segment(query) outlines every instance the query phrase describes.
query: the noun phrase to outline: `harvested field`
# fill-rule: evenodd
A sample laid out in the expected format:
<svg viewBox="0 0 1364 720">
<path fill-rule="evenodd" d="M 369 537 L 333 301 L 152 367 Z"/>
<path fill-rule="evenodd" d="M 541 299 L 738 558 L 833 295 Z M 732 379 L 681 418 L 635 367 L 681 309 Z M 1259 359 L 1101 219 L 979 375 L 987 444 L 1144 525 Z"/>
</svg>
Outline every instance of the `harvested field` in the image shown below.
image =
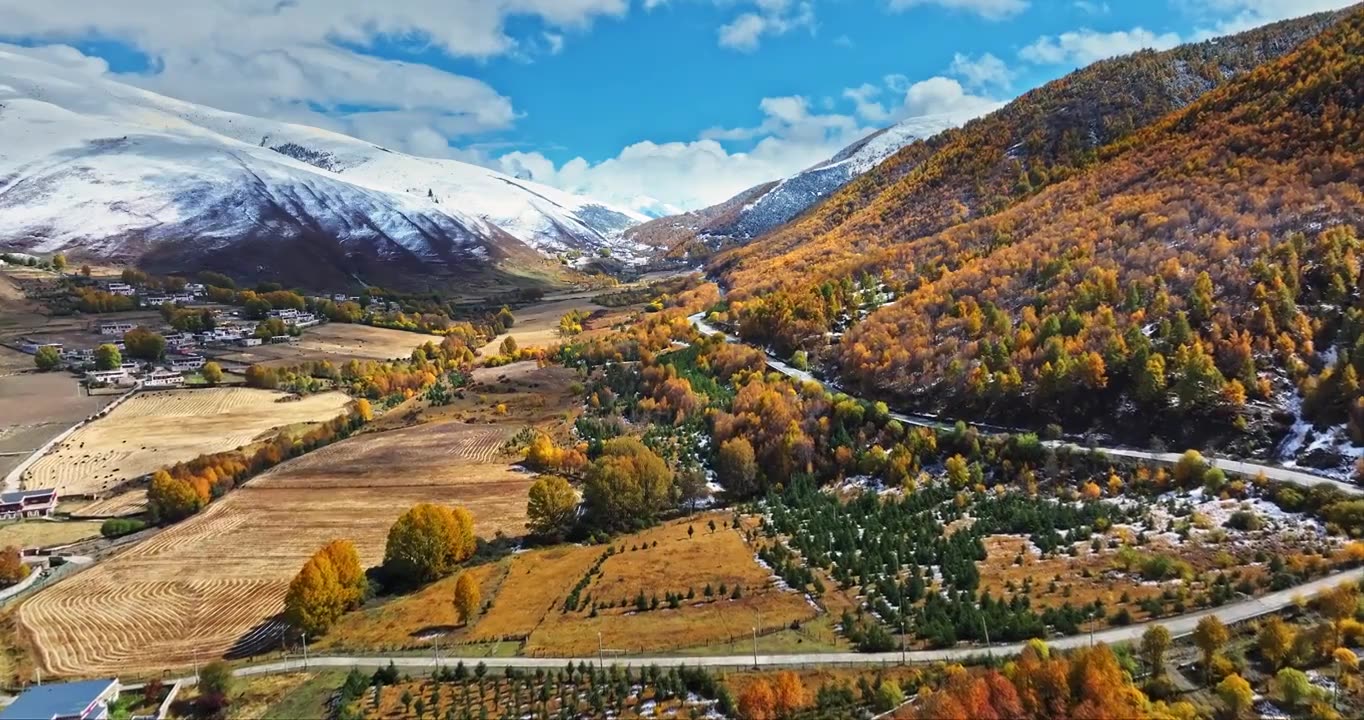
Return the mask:
<svg viewBox="0 0 1364 720">
<path fill-rule="evenodd" d="M 229 450 L 248 444 L 277 428 L 288 425 L 328 420 L 340 414 L 350 398 L 340 393 L 325 393 L 291 401 L 281 401 L 287 394 L 247 388 L 214 388 L 210 389 L 140 392 L 102 418 L 84 427 L 59 444 L 27 470 L 23 479 L 26 487 L 56 487 L 62 495 L 100 494 L 157 469 L 204 454 Z"/>
<path fill-rule="evenodd" d="M 581 593 L 582 605 L 575 611 L 563 612 L 564 602 L 575 585 L 604 554 L 606 546 L 562 547 L 516 556 L 490 611 L 475 626 L 469 640 L 484 641 L 508 637 L 526 638 L 524 654 L 542 656 L 590 654 L 596 650 L 599 632 L 606 647 L 617 651 L 646 652 L 729 642 L 749 635 L 755 626 L 760 632 L 784 629 L 793 621 L 809 621 L 819 613 L 803 595 L 782 588 L 756 560 L 754 551 L 737 531 L 727 528 L 727 518 L 716 514 L 677 522 L 618 539 L 613 544 L 620 551 L 601 562 L 600 571 Z M 656 596 L 661 602 L 657 609 L 638 612 L 634 601 L 641 592 L 651 601 Z M 664 599 L 668 593 L 694 596 L 671 610 Z M 712 516 L 720 527 L 712 534 L 706 527 Z M 739 600 L 728 597 L 736 585 L 743 589 Z M 708 584 L 716 594 L 708 599 L 703 592 Z M 591 617 L 592 602 L 598 605 L 597 617 Z M 691 537 L 686 533 L 689 524 L 697 532 Z M 722 584 L 728 590 L 723 597 L 718 591 Z"/>
<path fill-rule="evenodd" d="M 43 548 L 69 544 L 76 541 L 99 536 L 101 522 L 92 522 L 37 520 L 27 520 L 0 525 L 0 548 L 14 546 L 22 549 L 31 548 Z"/>
<path fill-rule="evenodd" d="M 110 497 L 85 504 L 71 510 L 71 515 L 82 518 L 109 518 L 126 517 L 146 512 L 148 507 L 146 490 L 136 489 L 118 493 Z"/>
<path fill-rule="evenodd" d="M 325 323 L 305 330 L 296 343 L 268 344 L 252 348 L 236 348 L 226 351 L 209 351 L 211 355 L 225 362 L 248 364 L 259 363 L 272 366 L 286 366 L 308 361 L 328 360 L 338 365 L 348 360 L 384 360 L 409 357 L 413 349 L 429 342 L 440 343 L 440 337 L 391 329 L 344 323 Z"/>
<path fill-rule="evenodd" d="M 331 538 L 353 539 L 366 566 L 380 562 L 388 528 L 399 515 L 420 501 L 466 506 L 474 514 L 480 536 L 524 531 L 526 492 L 533 479 L 501 462 L 479 461 L 519 428 L 448 423 L 353 437 L 281 465 L 241 487 L 202 512 L 115 557 L 39 592 L 20 607 L 19 618 L 39 649 L 40 660 L 49 672 L 62 675 L 143 672 L 188 666 L 197 657 L 248 655 L 274 645 L 278 630 L 272 619 L 280 610 L 289 581 L 310 554 Z"/>
<path fill-rule="evenodd" d="M 94 414 L 111 402 L 116 396 L 87 396 L 74 378 L 64 373 L 29 373 L 0 375 L 0 476 L 8 474 L 32 453 L 76 423 Z M 22 356 L 32 368 L 32 356 Z"/>
</svg>

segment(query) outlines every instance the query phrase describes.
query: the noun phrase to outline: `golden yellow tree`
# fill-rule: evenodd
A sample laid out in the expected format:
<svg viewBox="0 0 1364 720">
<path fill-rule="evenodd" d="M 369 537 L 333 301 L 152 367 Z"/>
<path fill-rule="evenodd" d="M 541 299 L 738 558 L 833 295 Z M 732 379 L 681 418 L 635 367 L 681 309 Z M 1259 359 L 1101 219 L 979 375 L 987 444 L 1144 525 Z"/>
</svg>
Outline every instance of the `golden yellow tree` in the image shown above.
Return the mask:
<svg viewBox="0 0 1364 720">
<path fill-rule="evenodd" d="M 343 608 L 343 601 L 335 570 L 325 554 L 319 553 L 310 558 L 291 582 L 285 598 L 284 620 L 291 626 L 305 633 L 318 635 L 330 628 L 341 615 Z"/>
<path fill-rule="evenodd" d="M 404 582 L 425 583 L 448 574 L 459 564 L 471 556 L 475 548 L 472 515 L 462 508 L 456 510 L 429 503 L 422 503 L 413 507 L 397 520 L 389 531 L 384 556 L 384 566 L 391 578 Z"/>
<path fill-rule="evenodd" d="M 467 625 L 478 610 L 481 600 L 480 590 L 477 582 L 469 572 L 463 572 L 457 579 L 454 591 L 454 603 L 455 609 L 461 623 Z"/>
<path fill-rule="evenodd" d="M 571 527 L 576 516 L 578 505 L 578 496 L 566 479 L 556 476 L 541 476 L 531 487 L 529 491 L 527 510 L 528 517 L 527 528 L 535 535 L 552 538 L 562 537 Z"/>
</svg>

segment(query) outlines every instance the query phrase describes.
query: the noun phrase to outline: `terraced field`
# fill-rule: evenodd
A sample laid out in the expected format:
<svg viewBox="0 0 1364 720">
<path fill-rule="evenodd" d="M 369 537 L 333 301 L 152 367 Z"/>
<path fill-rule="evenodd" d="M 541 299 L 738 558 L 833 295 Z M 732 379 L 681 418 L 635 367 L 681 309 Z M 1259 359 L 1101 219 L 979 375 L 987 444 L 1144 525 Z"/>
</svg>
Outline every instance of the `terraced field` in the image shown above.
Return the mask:
<svg viewBox="0 0 1364 720">
<path fill-rule="evenodd" d="M 246 444 L 276 428 L 293 424 L 328 420 L 340 414 L 350 398 L 340 393 L 326 393 L 286 402 L 284 393 L 244 388 L 215 388 L 138 393 L 104 417 L 75 432 L 27 469 L 23 481 L 27 487 L 56 487 L 63 496 L 99 494 L 160 468 L 204 454 L 229 450 Z"/>
<path fill-rule="evenodd" d="M 112 559 L 43 590 L 19 607 L 19 620 L 38 648 L 39 661 L 49 673 L 61 675 L 156 672 L 220 655 L 245 656 L 272 646 L 280 629 L 272 619 L 280 611 L 287 584 L 312 551 L 334 537 L 354 540 L 366 565 L 378 564 L 390 523 L 413 504 L 424 501 L 467 506 L 474 514 L 479 535 L 524 531 L 526 492 L 532 480 L 495 457 L 497 448 L 519 429 L 516 425 L 475 425 L 447 423 L 354 437 L 279 466 L 211 505 L 207 510 Z"/>
</svg>

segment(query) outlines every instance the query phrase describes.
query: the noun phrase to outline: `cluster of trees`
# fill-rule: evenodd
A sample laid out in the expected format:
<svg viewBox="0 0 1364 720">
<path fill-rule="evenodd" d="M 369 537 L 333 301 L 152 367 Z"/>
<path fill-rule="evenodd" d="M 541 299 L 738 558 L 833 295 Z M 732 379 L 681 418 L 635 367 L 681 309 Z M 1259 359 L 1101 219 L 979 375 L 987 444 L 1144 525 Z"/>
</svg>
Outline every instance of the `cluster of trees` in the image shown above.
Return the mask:
<svg viewBox="0 0 1364 720">
<path fill-rule="evenodd" d="M 845 333 L 831 354 L 848 380 L 926 407 L 1007 419 L 1116 420 L 1114 427 L 1152 432 L 1171 427 L 1170 419 L 1235 426 L 1243 403 L 1273 394 L 1269 370 L 1287 371 L 1302 380 L 1317 358 L 1317 350 L 1337 341 L 1338 316 L 1351 306 L 1359 249 L 1353 226 L 1363 220 L 1353 188 L 1336 180 L 1361 173 L 1357 154 L 1337 152 L 1337 143 L 1351 144 L 1353 53 L 1359 42 L 1358 20 L 1346 19 L 1283 61 L 1269 63 L 1163 121 L 1107 136 L 1116 143 L 1077 154 L 1045 143 L 1025 157 L 1046 167 L 998 211 L 988 197 L 963 202 L 983 180 L 979 172 L 938 175 L 966 157 L 1001 169 L 1017 162 L 980 149 L 1017 142 L 1008 111 L 907 150 L 833 197 L 816 212 L 725 260 L 742 264 L 726 278 L 736 290 L 725 317 L 748 337 L 786 352 L 821 346 L 849 305 L 842 279 L 867 274 L 893 289 L 897 299 Z M 1356 396 L 1342 363 L 1316 381 L 1326 417 L 1344 418 Z M 1024 107 L 1086 85 L 1079 78 L 1114 71 L 1103 63 L 1015 104 Z M 1082 157 L 1103 166 L 1058 182 L 1056 169 Z M 1323 24 L 1320 18 L 1271 31 L 1300 38 Z M 1174 63 L 1182 50 L 1129 60 L 1137 65 Z M 1295 232 L 1307 215 L 1328 225 L 1305 235 Z M 1182 106 L 1166 95 L 1151 108 L 1162 113 Z M 1094 97 L 1069 111 L 1085 114 L 1105 101 Z M 864 207 L 852 198 L 865 191 L 873 198 Z M 985 177 L 1018 177 L 1018 168 Z M 1117 103 L 1132 102 L 1136 95 L 1121 92 Z M 1138 113 L 1141 126 L 1160 117 Z M 1111 407 L 1131 408 L 1118 418 Z M 971 136 L 979 145 L 956 145 Z"/>
<path fill-rule="evenodd" d="M 857 587 L 865 610 L 894 631 L 906 626 L 935 646 L 948 647 L 962 640 L 984 640 L 987 626 L 991 641 L 1014 641 L 1045 635 L 1049 628 L 1069 633 L 1096 611 L 1092 608 L 1077 608 L 1065 603 L 1059 608 L 1042 612 L 1034 611 L 1025 592 L 999 600 L 979 588 L 980 578 L 976 563 L 987 558 L 983 538 L 993 534 L 1023 534 L 1046 553 L 1087 538 L 1096 528 L 1131 519 L 1119 506 L 1093 501 L 1065 504 L 1020 493 L 966 494 L 946 483 L 926 484 L 898 500 L 867 492 L 848 500 L 818 489 L 808 477 L 799 477 L 781 492 L 769 493 L 764 529 L 771 537 L 783 536 L 808 568 L 822 568 L 844 588 Z M 854 642 L 865 651 L 890 650 L 890 637 L 867 616 L 860 619 L 848 615 L 843 627 L 858 629 Z M 787 552 L 775 548 L 769 552 L 788 583 L 799 590 L 819 594 L 813 576 L 784 562 Z M 969 515 L 973 521 L 946 534 L 945 525 Z"/>
<path fill-rule="evenodd" d="M 0 586 L 10 586 L 27 578 L 31 571 L 30 567 L 23 562 L 21 550 L 13 545 L 0 549 Z"/>
<path fill-rule="evenodd" d="M 1183 701 L 1169 704 L 1148 698 L 1131 680 L 1132 671 L 1105 643 L 1064 654 L 1053 652 L 1042 642 L 1032 642 L 1016 660 L 1008 663 L 1002 670 L 969 671 L 958 666 L 949 668 L 944 681 L 937 688 L 923 689 L 908 717 L 926 720 L 965 720 L 977 718 L 1023 719 L 1078 718 L 1147 718 L 1151 720 L 1193 720 L 1201 715 L 1195 706 Z"/>
<path fill-rule="evenodd" d="M 253 450 L 246 448 L 221 453 L 207 454 L 153 473 L 148 490 L 148 511 L 153 522 L 161 524 L 175 523 L 196 513 L 211 502 L 255 475 L 288 459 L 344 438 L 374 416 L 368 401 L 363 398 L 355 401 L 345 413 L 310 430 L 298 437 L 285 430 Z"/>
<path fill-rule="evenodd" d="M 414 351 L 409 359 L 398 361 L 371 361 L 349 360 L 339 367 L 327 360 L 306 362 L 284 367 L 253 365 L 246 370 L 246 384 L 250 387 L 266 389 L 283 389 L 303 393 L 333 388 L 344 390 L 353 396 L 377 401 L 386 398 L 407 399 L 445 379 L 453 388 L 466 384 L 472 353 L 458 338 L 446 337 L 439 345 L 429 342 Z"/>
<path fill-rule="evenodd" d="M 414 714 L 420 720 L 428 718 L 468 719 L 528 715 L 536 717 L 624 717 L 647 710 L 646 702 L 661 712 L 683 697 L 716 699 L 716 710 L 733 717 L 736 705 L 725 684 L 703 667 L 604 667 L 568 662 L 564 668 L 526 672 L 510 667 L 495 676 L 482 661 L 471 669 L 462 662 L 438 669 L 429 681 L 417 684 L 401 676 L 394 664 L 378 670 L 368 678 L 353 669 L 340 690 L 337 716 L 343 720 L 371 717 L 396 693 L 404 714 Z"/>
<path fill-rule="evenodd" d="M 675 506 L 673 470 L 662 458 L 638 439 L 633 437 L 618 437 L 604 442 L 601 454 L 585 469 L 583 494 L 587 520 L 593 527 L 613 531 L 636 530 L 653 524 L 661 513 Z"/>
<path fill-rule="evenodd" d="M 356 549 L 349 540 L 333 540 L 322 547 L 309 558 L 291 582 L 285 597 L 284 619 L 290 626 L 303 633 L 315 636 L 323 634 L 347 611 L 359 607 L 370 588 Z"/>
<path fill-rule="evenodd" d="M 134 296 L 117 295 L 92 287 L 82 287 L 76 289 L 76 305 L 79 310 L 86 313 L 100 313 L 123 312 L 138 309 L 138 299 Z"/>
<path fill-rule="evenodd" d="M 584 339 L 578 338 L 562 347 L 557 358 L 566 366 L 592 367 L 651 358 L 656 354 L 671 348 L 676 341 L 689 342 L 699 337 L 688 316 L 714 305 L 720 298 L 719 288 L 712 283 L 702 282 L 698 277 L 687 277 L 675 292 L 666 293 L 658 298 L 659 310 L 639 317 L 623 331 Z"/>
<path fill-rule="evenodd" d="M 124 339 L 125 350 L 129 357 L 147 361 L 155 361 L 161 358 L 165 351 L 166 341 L 162 335 L 143 326 L 138 326 L 124 334 Z"/>
<path fill-rule="evenodd" d="M 382 568 L 387 585 L 408 587 L 425 584 L 450 574 L 460 565 L 473 556 L 477 545 L 472 514 L 462 507 L 451 508 L 431 503 L 421 503 L 414 506 L 401 516 L 390 529 L 387 537 Z"/>
<path fill-rule="evenodd" d="M 216 319 L 212 311 L 206 308 L 198 309 L 178 307 L 172 303 L 165 303 L 159 309 L 162 317 L 165 322 L 178 331 L 195 333 L 213 330 L 216 326 Z"/>
<path fill-rule="evenodd" d="M 35 366 L 39 371 L 46 372 L 50 371 L 58 367 L 61 361 L 60 353 L 55 347 L 45 346 L 40 348 L 35 352 L 34 359 Z"/>
</svg>

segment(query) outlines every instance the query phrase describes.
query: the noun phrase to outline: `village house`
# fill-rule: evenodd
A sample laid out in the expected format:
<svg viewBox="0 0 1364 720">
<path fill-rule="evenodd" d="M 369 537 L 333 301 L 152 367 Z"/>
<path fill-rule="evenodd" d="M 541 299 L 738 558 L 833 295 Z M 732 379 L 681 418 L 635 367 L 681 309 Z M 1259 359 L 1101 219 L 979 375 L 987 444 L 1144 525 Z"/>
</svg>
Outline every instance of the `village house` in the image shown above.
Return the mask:
<svg viewBox="0 0 1364 720">
<path fill-rule="evenodd" d="M 30 686 L 9 705 L 0 711 L 0 720 L 105 720 L 110 717 L 109 706 L 119 698 L 121 686 L 117 679 L 103 679 Z"/>
<path fill-rule="evenodd" d="M 186 380 L 180 373 L 167 370 L 157 370 L 149 374 L 143 378 L 143 387 L 169 387 L 182 386 Z"/>
<path fill-rule="evenodd" d="M 203 367 L 205 363 L 205 358 L 197 355 L 172 355 L 168 357 L 168 366 L 170 370 L 177 372 L 191 372 L 196 371 Z"/>
<path fill-rule="evenodd" d="M 19 349 L 23 352 L 30 354 L 36 354 L 42 347 L 51 347 L 55 349 L 60 353 L 63 349 L 63 344 L 54 342 L 42 342 L 26 338 L 22 338 L 19 345 Z"/>
<path fill-rule="evenodd" d="M 135 328 L 135 324 L 130 322 L 106 322 L 99 325 L 99 334 L 111 336 L 121 336 Z"/>
<path fill-rule="evenodd" d="M 263 341 L 259 338 L 251 337 L 246 337 L 239 340 L 240 344 L 245 347 L 256 347 L 262 345 Z"/>
<path fill-rule="evenodd" d="M 0 493 L 0 519 L 8 519 L 42 517 L 49 517 L 56 510 L 58 497 L 56 489 L 45 489 L 25 490 Z"/>
<path fill-rule="evenodd" d="M 185 292 L 189 293 L 196 297 L 204 295 L 206 292 L 206 286 L 201 283 L 187 283 L 184 288 Z"/>
<path fill-rule="evenodd" d="M 129 374 L 125 369 L 118 369 L 101 371 L 97 370 L 87 372 L 85 377 L 89 383 L 96 384 L 111 384 L 120 385 L 128 383 L 131 379 Z"/>
<path fill-rule="evenodd" d="M 108 283 L 107 290 L 110 294 L 124 296 L 132 296 L 136 294 L 136 289 L 127 283 L 117 282 Z"/>
<path fill-rule="evenodd" d="M 286 321 L 295 319 L 300 315 L 300 311 L 290 308 L 283 309 L 277 309 L 269 311 L 269 317 L 278 318 Z"/>
</svg>

